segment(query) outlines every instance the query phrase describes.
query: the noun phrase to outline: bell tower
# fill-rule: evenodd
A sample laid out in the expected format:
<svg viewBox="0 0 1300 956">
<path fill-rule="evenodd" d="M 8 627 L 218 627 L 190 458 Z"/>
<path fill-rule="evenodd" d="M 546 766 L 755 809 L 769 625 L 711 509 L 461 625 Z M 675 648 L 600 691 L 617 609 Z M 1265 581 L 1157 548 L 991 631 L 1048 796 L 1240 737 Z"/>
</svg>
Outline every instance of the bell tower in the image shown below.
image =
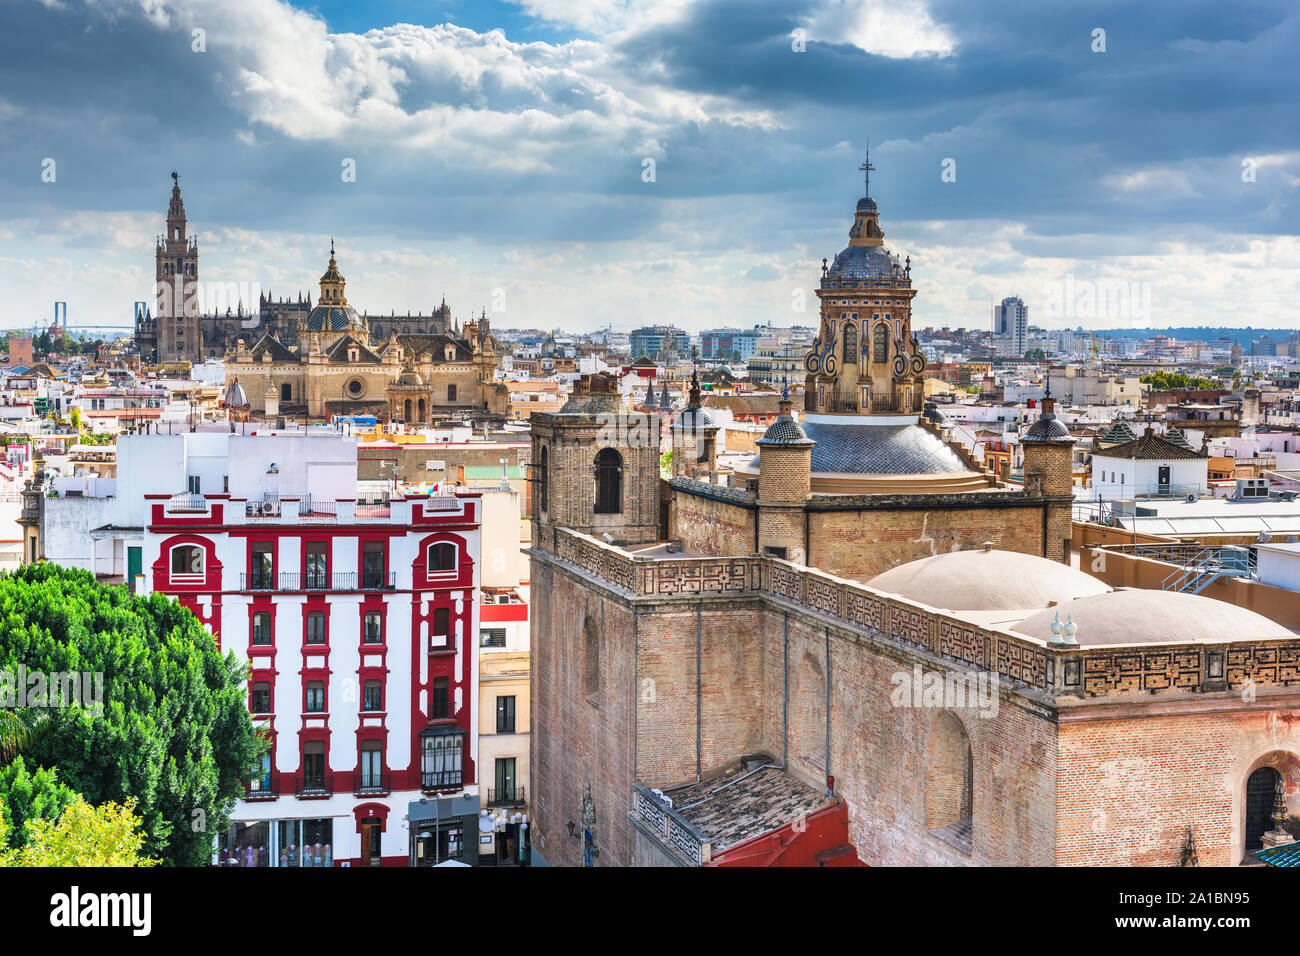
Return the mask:
<svg viewBox="0 0 1300 956">
<path fill-rule="evenodd" d="M 187 235 L 187 221 L 177 174 L 172 171 L 173 186 L 166 219 L 166 235 L 158 238 L 156 245 L 157 360 L 161 362 L 178 361 L 199 362 L 202 358 L 202 340 L 198 296 L 198 255 L 197 240 Z"/>
<path fill-rule="evenodd" d="M 870 194 L 870 172 L 875 171 L 868 152 L 859 168 L 864 173 L 864 196 L 857 202 L 847 247 L 831 260 L 823 260 L 821 283 L 816 292 L 822 306 L 819 333 L 805 359 L 805 411 L 819 414 L 900 416 L 917 414 L 922 408 L 925 359 L 911 330 L 912 289 L 909 257 L 902 261 L 885 246 L 877 204 Z"/>
</svg>

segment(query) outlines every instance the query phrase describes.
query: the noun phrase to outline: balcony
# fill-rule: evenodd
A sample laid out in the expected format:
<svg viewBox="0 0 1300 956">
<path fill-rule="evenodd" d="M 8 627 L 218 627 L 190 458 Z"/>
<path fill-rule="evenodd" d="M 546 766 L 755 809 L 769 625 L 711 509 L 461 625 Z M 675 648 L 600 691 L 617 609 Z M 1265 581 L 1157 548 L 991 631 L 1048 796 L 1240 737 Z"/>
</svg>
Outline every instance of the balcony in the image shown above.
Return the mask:
<svg viewBox="0 0 1300 956">
<path fill-rule="evenodd" d="M 326 798 L 332 796 L 333 791 L 327 776 L 324 772 L 315 773 L 307 772 L 299 772 L 296 776 L 295 781 L 296 785 L 295 792 L 299 798 Z"/>
<path fill-rule="evenodd" d="M 381 796 L 391 794 L 390 773 L 387 769 L 379 771 L 369 771 L 363 770 L 359 776 L 354 792 L 356 797 L 369 796 Z"/>
<path fill-rule="evenodd" d="M 269 776 L 255 781 L 248 784 L 248 789 L 244 799 L 248 801 L 257 801 L 274 800 L 279 796 L 278 786 Z"/>
<path fill-rule="evenodd" d="M 166 503 L 165 512 L 169 514 L 182 513 L 192 513 L 207 514 L 207 504 L 204 495 L 191 493 L 173 495 Z"/>
<path fill-rule="evenodd" d="M 519 785 L 514 787 L 490 789 L 489 787 L 487 805 L 491 807 L 501 807 L 522 806 L 526 801 L 525 786 Z"/>
<path fill-rule="evenodd" d="M 428 792 L 462 788 L 463 784 L 463 772 L 459 770 L 421 772 L 421 790 Z"/>
<path fill-rule="evenodd" d="M 358 572 L 309 572 L 305 574 L 286 572 L 278 574 L 240 574 L 240 591 L 293 592 L 316 591 L 379 591 L 396 589 L 396 572 L 362 571 Z"/>
<path fill-rule="evenodd" d="M 859 401 L 856 392 L 835 392 L 827 395 L 826 402 L 826 411 L 833 413 L 857 413 L 859 409 Z"/>
</svg>

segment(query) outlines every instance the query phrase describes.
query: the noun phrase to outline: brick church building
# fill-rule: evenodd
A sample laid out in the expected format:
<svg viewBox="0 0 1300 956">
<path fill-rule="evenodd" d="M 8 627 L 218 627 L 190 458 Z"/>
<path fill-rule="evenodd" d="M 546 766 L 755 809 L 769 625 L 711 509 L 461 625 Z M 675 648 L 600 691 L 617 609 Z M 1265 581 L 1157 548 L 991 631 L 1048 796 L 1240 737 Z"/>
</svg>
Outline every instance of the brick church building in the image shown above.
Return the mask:
<svg viewBox="0 0 1300 956">
<path fill-rule="evenodd" d="M 805 420 L 799 423 L 787 397 L 749 465 L 725 476 L 716 468 L 717 430 L 693 386 L 688 406 L 672 421 L 673 478 L 660 479 L 657 412 L 630 412 L 609 380 L 588 377 L 561 411 L 532 417 L 533 849 L 552 865 L 870 865 L 1239 864 L 1261 847 L 1284 841 L 1287 817 L 1300 803 L 1300 637 L 1252 612 L 1195 595 L 1112 588 L 1069 565 L 1072 439 L 1048 402 L 1025 436 L 1025 484 L 990 474 L 949 439 L 948 423 L 921 403 L 924 360 L 911 337 L 911 266 L 885 250 L 875 202 L 867 195 L 857 203 L 848 247 L 822 269 L 820 333 L 806 361 Z"/>
</svg>

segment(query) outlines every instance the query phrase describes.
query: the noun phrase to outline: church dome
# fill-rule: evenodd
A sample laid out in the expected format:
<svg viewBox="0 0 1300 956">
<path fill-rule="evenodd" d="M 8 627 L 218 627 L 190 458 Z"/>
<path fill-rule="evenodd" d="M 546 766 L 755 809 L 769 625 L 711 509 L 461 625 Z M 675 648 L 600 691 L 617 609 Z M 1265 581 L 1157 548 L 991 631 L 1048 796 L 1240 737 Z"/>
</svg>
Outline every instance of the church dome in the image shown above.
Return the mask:
<svg viewBox="0 0 1300 956">
<path fill-rule="evenodd" d="M 806 432 L 794 418 L 788 414 L 783 414 L 776 419 L 765 431 L 762 437 L 755 444 L 764 445 L 805 446 L 813 443 Z M 759 465 L 757 456 L 752 463 L 755 468 Z"/>
<path fill-rule="evenodd" d="M 422 378 L 416 370 L 409 368 L 401 373 L 398 380 L 398 385 L 407 386 L 422 386 L 424 383 Z"/>
<path fill-rule="evenodd" d="M 832 263 L 828 268 L 827 277 L 837 279 L 888 279 L 901 276 L 903 271 L 898 259 L 881 246 L 861 245 L 850 245 L 836 255 Z"/>
<path fill-rule="evenodd" d="M 1051 412 L 1045 412 L 1037 418 L 1022 437 L 1020 441 L 1069 441 L 1073 440 L 1069 429 Z"/>
<path fill-rule="evenodd" d="M 225 393 L 223 400 L 223 404 L 227 407 L 231 407 L 238 408 L 250 405 L 243 387 L 236 380 L 229 385 Z"/>
<path fill-rule="evenodd" d="M 863 197 L 858 202 L 856 208 L 857 212 L 874 211 L 878 208 L 875 200 L 869 197 Z"/>
<path fill-rule="evenodd" d="M 1080 646 L 1168 643 L 1226 643 L 1232 641 L 1296 637 L 1292 631 L 1257 613 L 1238 606 L 1199 595 L 1167 590 L 1125 589 L 1068 602 L 1036 613 L 1013 627 L 1017 632 L 1045 640 L 1052 639 L 1051 625 L 1058 616 L 1061 623 L 1071 619 L 1078 627 L 1075 637 Z"/>
<path fill-rule="evenodd" d="M 307 330 L 312 332 L 329 331 L 346 331 L 352 326 L 360 323 L 359 314 L 350 306 L 328 306 L 318 305 L 312 309 L 307 318 Z"/>
<path fill-rule="evenodd" d="M 846 494 L 945 493 L 988 489 L 989 483 L 983 471 L 973 470 L 953 448 L 931 430 L 920 425 L 918 415 L 884 417 L 808 414 L 802 424 L 778 419 L 756 445 L 787 444 L 800 440 L 813 442 L 810 465 L 813 493 Z M 755 476 L 760 472 L 760 454 L 736 469 L 737 474 Z"/>
<path fill-rule="evenodd" d="M 1026 553 L 989 549 L 978 549 L 943 553 L 912 561 L 886 571 L 866 583 L 872 588 L 932 606 L 959 611 L 1020 610 L 1046 607 L 1053 602 L 1062 603 L 1109 592 L 1110 587 L 1098 579 L 1062 563 Z"/>
<path fill-rule="evenodd" d="M 955 451 L 929 430 L 913 423 L 866 424 L 815 421 L 808 420 L 803 424 L 806 435 L 818 443 L 813 452 L 812 471 L 866 474 L 935 474 L 966 471 L 967 466 Z"/>
</svg>

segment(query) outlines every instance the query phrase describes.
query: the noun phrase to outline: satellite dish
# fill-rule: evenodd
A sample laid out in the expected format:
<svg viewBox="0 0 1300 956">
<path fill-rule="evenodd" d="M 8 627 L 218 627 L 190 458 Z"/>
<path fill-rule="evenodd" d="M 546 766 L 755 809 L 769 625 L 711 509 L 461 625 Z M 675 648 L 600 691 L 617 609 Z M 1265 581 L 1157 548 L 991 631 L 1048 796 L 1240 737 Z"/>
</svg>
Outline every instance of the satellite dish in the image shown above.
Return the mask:
<svg viewBox="0 0 1300 956">
<path fill-rule="evenodd" d="M 495 826 L 494 821 L 490 816 L 484 815 L 479 818 L 478 824 L 478 828 L 481 833 L 487 834 L 493 832 Z"/>
</svg>

